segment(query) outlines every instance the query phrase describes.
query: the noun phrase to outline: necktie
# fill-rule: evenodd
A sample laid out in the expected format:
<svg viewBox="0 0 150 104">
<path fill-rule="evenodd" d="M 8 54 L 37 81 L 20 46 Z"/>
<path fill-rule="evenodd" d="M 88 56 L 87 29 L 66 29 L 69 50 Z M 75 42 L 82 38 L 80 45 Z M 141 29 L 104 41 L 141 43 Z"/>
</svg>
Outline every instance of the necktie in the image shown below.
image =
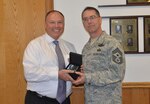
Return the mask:
<svg viewBox="0 0 150 104">
<path fill-rule="evenodd" d="M 62 103 L 66 98 L 66 82 L 63 80 L 59 79 L 58 81 L 58 85 L 57 96 L 56 98 L 59 103 Z M 65 64 L 63 55 L 61 49 L 60 49 L 58 41 L 54 41 L 52 42 L 56 45 L 55 50 L 58 58 L 59 70 L 65 68 Z"/>
</svg>

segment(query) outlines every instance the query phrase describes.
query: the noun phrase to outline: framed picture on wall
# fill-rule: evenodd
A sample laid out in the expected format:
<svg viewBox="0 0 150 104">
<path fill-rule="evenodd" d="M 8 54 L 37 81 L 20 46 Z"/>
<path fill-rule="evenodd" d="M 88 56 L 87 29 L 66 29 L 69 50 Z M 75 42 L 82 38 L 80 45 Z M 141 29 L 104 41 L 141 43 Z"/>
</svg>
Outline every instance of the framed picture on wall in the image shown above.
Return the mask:
<svg viewBox="0 0 150 104">
<path fill-rule="evenodd" d="M 118 40 L 122 45 L 124 49 L 125 53 L 138 53 L 138 18 L 136 17 L 112 17 L 114 18 L 110 18 L 110 34 Z"/>
<path fill-rule="evenodd" d="M 144 23 L 143 21 L 144 25 L 144 52 L 146 53 L 150 53 L 150 16 L 148 17 L 144 17 Z"/>
<path fill-rule="evenodd" d="M 150 4 L 150 0 L 126 0 L 127 5 L 149 5 Z"/>
</svg>

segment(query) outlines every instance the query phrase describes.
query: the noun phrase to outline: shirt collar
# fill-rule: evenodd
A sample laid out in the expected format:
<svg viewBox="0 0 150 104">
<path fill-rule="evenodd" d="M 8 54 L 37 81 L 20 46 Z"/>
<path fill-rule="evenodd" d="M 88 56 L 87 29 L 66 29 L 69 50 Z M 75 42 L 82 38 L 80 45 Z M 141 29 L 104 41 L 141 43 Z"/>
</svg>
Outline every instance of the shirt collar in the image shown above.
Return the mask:
<svg viewBox="0 0 150 104">
<path fill-rule="evenodd" d="M 54 40 L 55 42 L 55 39 L 54 39 L 46 33 L 45 34 L 45 38 L 48 43 L 53 43 Z M 56 41 L 60 41 L 60 39 L 59 39 Z"/>
</svg>

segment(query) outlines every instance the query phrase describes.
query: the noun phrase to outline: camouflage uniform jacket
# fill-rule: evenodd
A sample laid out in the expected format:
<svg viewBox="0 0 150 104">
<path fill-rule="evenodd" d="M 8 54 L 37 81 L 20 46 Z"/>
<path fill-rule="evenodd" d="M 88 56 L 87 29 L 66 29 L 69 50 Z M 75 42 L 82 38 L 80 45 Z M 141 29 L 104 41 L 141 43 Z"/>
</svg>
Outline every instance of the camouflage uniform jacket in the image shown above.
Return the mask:
<svg viewBox="0 0 150 104">
<path fill-rule="evenodd" d="M 103 31 L 102 33 L 92 45 L 90 44 L 90 40 L 87 42 L 82 51 L 83 57 L 83 62 L 85 74 L 85 86 L 84 84 L 85 90 L 85 104 L 122 104 L 122 81 L 124 77 L 125 71 L 125 58 L 124 51 L 121 46 L 119 42 L 114 38 Z"/>
</svg>

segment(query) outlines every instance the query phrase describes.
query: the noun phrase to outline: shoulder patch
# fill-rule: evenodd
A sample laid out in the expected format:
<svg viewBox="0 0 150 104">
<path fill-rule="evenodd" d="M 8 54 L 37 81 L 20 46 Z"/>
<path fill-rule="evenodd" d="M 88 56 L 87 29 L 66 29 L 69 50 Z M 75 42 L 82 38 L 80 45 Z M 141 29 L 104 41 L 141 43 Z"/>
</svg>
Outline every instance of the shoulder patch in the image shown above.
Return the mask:
<svg viewBox="0 0 150 104">
<path fill-rule="evenodd" d="M 116 48 L 116 49 L 112 51 L 112 58 L 113 62 L 117 63 L 118 64 L 122 64 L 123 62 L 122 52 L 118 49 L 120 48 Z"/>
</svg>

